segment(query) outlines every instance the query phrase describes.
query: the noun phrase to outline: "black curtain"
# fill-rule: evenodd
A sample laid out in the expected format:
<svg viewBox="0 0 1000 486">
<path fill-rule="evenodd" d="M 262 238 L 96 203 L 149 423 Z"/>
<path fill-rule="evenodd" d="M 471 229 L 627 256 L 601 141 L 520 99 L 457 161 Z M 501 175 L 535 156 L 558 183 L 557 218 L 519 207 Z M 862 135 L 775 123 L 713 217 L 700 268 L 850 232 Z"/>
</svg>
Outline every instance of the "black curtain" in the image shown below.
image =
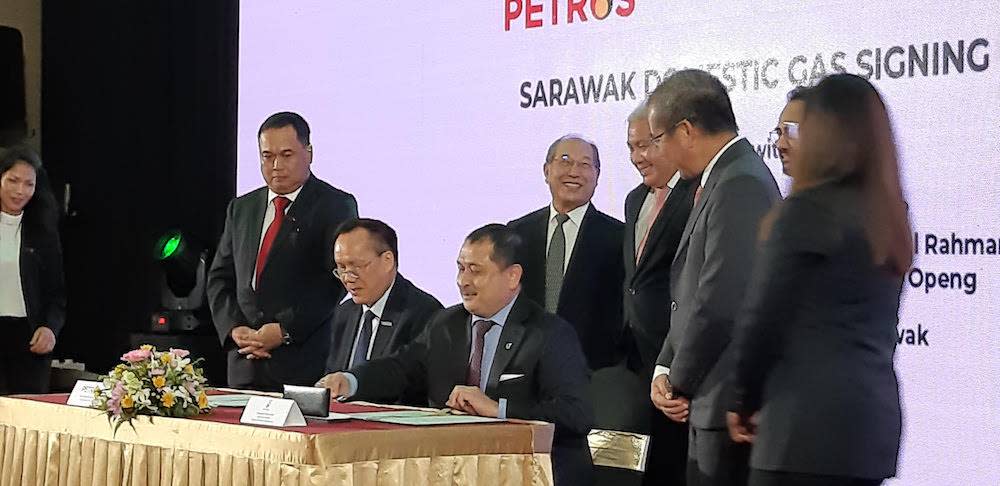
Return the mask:
<svg viewBox="0 0 1000 486">
<path fill-rule="evenodd" d="M 177 228 L 213 249 L 223 228 L 226 205 L 235 193 L 238 0 L 192 0 L 51 2 L 43 4 L 42 154 L 58 197 L 68 205 L 62 223 L 68 293 L 67 322 L 56 349 L 56 356 L 83 360 L 91 370 L 106 372 L 128 348 L 128 333 L 149 329 L 150 313 L 158 304 L 158 267 L 152 256 L 156 238 L 170 228 Z"/>
</svg>

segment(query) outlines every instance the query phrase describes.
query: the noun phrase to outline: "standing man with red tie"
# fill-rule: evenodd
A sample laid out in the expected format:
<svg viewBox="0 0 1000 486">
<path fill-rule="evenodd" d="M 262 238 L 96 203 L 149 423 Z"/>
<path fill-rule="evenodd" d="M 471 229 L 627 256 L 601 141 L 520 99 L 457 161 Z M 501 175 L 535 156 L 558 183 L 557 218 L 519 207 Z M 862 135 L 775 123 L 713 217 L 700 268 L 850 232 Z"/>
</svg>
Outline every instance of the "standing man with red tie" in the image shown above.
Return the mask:
<svg viewBox="0 0 1000 486">
<path fill-rule="evenodd" d="M 627 195 L 625 203 L 624 265 L 625 269 L 624 317 L 628 336 L 624 341 L 628 367 L 640 376 L 640 383 L 649 383 L 657 356 L 670 328 L 670 269 L 685 225 L 693 204 L 696 181 L 681 179 L 676 164 L 649 147 L 652 143 L 646 104 L 642 103 L 629 117 L 627 140 L 631 160 L 643 181 Z M 686 477 L 687 426 L 669 420 L 646 399 L 643 391 L 644 410 L 636 413 L 648 426 L 651 443 L 644 484 L 651 485 L 672 484 L 683 485 Z"/>
<path fill-rule="evenodd" d="M 330 344 L 331 317 L 337 304 L 345 294 L 343 286 L 331 276 L 334 233 L 341 222 L 357 217 L 357 203 L 352 195 L 337 189 L 313 176 L 310 169 L 313 156 L 308 123 L 297 113 L 279 112 L 265 120 L 258 132 L 261 167 L 266 186 L 233 200 L 229 206 L 224 231 L 209 273 L 207 291 L 215 325 L 223 346 L 228 350 L 228 382 L 229 386 L 271 390 L 280 389 L 282 384 L 311 385 L 322 375 Z"/>
</svg>

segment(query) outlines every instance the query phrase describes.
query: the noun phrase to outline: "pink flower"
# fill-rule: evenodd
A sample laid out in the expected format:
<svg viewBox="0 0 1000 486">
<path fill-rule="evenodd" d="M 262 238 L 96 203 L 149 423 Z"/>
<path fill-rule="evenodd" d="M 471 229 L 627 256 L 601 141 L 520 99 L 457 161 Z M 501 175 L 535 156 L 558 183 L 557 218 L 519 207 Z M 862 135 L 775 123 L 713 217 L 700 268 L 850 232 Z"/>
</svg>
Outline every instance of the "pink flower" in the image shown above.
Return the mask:
<svg viewBox="0 0 1000 486">
<path fill-rule="evenodd" d="M 165 370 L 157 368 L 151 368 L 149 372 L 150 376 L 160 376 L 165 374 Z"/>
<path fill-rule="evenodd" d="M 191 396 L 194 397 L 197 395 L 197 390 L 195 386 L 195 383 L 191 381 L 187 381 L 183 384 Z"/>
<path fill-rule="evenodd" d="M 121 403 L 121 398 L 124 396 L 125 390 L 121 382 L 118 382 L 112 390 L 111 397 L 107 402 L 107 408 L 116 416 L 120 416 L 122 412 Z"/>
<path fill-rule="evenodd" d="M 140 362 L 147 359 L 151 356 L 151 352 L 149 350 L 141 349 L 137 349 L 128 352 L 121 357 L 121 360 L 127 362 L 131 363 L 135 363 Z"/>
<path fill-rule="evenodd" d="M 187 357 L 190 353 L 188 350 L 180 349 L 170 348 L 169 352 L 175 356 L 179 358 L 183 358 Z"/>
</svg>

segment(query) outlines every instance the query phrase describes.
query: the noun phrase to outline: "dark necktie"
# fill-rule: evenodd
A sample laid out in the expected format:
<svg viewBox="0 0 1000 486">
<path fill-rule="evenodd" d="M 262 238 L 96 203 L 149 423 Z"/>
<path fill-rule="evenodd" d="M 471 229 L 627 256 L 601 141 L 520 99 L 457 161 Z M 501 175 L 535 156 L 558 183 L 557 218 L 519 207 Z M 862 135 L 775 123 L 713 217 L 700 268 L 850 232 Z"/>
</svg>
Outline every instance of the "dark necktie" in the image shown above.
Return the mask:
<svg viewBox="0 0 1000 486">
<path fill-rule="evenodd" d="M 368 309 L 364 314 L 359 331 L 359 337 L 356 343 L 352 360 L 350 364 L 352 368 L 357 365 L 368 361 L 368 351 L 370 346 L 372 334 L 372 321 L 377 318 L 372 311 Z"/>
<path fill-rule="evenodd" d="M 566 241 L 564 229 L 564 223 L 569 219 L 568 215 L 559 213 L 555 217 L 557 224 L 549 245 L 546 260 L 545 287 L 545 309 L 550 312 L 556 312 L 564 276 L 566 245 Z"/>
<path fill-rule="evenodd" d="M 273 200 L 275 211 L 273 220 L 267 229 L 258 254 L 256 264 L 256 282 L 259 286 L 263 270 L 267 261 L 273 243 L 282 225 L 285 215 L 285 210 L 290 202 L 289 199 L 283 196 L 278 196 Z"/>
<path fill-rule="evenodd" d="M 492 321 L 484 320 L 477 320 L 473 326 L 473 347 L 469 362 L 466 383 L 469 386 L 473 386 L 480 387 L 483 352 L 485 340 L 485 335 L 496 323 Z"/>
</svg>

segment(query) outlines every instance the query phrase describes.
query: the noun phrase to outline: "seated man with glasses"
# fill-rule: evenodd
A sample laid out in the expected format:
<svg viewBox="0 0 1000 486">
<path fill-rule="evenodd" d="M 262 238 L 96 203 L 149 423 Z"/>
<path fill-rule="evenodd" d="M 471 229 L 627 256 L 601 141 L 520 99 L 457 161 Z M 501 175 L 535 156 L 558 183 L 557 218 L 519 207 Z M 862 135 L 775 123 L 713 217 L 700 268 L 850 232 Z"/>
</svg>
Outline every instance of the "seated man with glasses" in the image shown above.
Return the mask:
<svg viewBox="0 0 1000 486">
<path fill-rule="evenodd" d="M 333 253 L 335 264 L 334 276 L 342 282 L 351 297 L 339 306 L 333 317 L 331 348 L 326 367 L 328 373 L 349 369 L 368 360 L 390 355 L 411 342 L 422 332 L 426 324 L 442 306 L 438 300 L 415 286 L 398 272 L 397 236 L 394 230 L 382 221 L 364 218 L 347 220 L 337 229 Z M 426 398 L 404 396 L 401 400 L 406 403 Z"/>
<path fill-rule="evenodd" d="M 798 139 L 798 131 L 799 125 L 804 115 L 808 88 L 800 86 L 789 92 L 787 103 L 779 116 L 778 126 L 769 133 L 769 143 L 774 145 L 777 149 L 781 160 L 783 173 L 794 178 L 793 172 L 799 150 Z"/>
</svg>

